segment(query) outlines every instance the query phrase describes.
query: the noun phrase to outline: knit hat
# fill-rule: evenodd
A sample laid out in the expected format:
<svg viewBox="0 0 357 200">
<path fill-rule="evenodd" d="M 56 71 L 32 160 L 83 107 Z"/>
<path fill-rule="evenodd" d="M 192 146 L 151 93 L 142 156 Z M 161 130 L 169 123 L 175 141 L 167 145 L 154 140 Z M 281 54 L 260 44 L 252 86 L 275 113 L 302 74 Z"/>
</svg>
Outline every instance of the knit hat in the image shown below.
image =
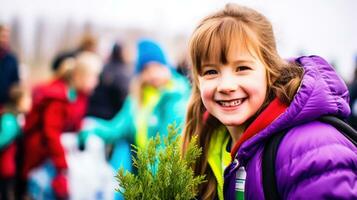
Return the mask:
<svg viewBox="0 0 357 200">
<path fill-rule="evenodd" d="M 144 39 L 139 41 L 137 45 L 138 53 L 137 60 L 135 68 L 135 74 L 137 74 L 141 73 L 149 62 L 156 62 L 161 64 L 167 66 L 167 61 L 164 53 L 162 49 L 159 45 L 159 44 L 152 40 L 146 39 Z"/>
</svg>

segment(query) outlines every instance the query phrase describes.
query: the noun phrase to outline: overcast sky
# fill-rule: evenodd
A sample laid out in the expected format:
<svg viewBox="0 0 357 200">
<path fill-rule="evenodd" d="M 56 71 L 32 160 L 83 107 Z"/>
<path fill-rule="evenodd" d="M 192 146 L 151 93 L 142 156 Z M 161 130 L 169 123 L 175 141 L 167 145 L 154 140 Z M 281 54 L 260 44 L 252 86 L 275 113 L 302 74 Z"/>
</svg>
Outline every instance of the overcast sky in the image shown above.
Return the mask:
<svg viewBox="0 0 357 200">
<path fill-rule="evenodd" d="M 16 16 L 31 27 L 34 20 L 43 17 L 53 21 L 63 21 L 69 18 L 79 22 L 90 21 L 100 24 L 119 27 L 139 27 L 150 30 L 160 29 L 168 34 L 179 33 L 190 33 L 199 20 L 211 11 L 221 8 L 229 1 L 223 0 L 111 0 L 0 0 L 0 20 L 7 22 Z M 237 1 L 231 1 L 252 7 L 262 12 L 272 21 L 277 37 L 279 49 L 283 56 L 295 55 L 298 48 L 308 54 L 319 54 L 330 60 L 335 60 L 338 65 L 339 71 L 345 79 L 350 80 L 354 56 L 357 52 L 357 0 L 245 0 Z"/>
</svg>

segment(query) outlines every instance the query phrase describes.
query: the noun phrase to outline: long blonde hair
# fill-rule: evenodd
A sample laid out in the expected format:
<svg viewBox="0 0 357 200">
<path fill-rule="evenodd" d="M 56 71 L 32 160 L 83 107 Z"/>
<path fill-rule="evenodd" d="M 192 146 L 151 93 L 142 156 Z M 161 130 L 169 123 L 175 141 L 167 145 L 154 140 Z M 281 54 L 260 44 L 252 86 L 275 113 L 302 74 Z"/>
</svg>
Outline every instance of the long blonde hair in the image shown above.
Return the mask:
<svg viewBox="0 0 357 200">
<path fill-rule="evenodd" d="M 209 141 L 214 130 L 222 124 L 217 119 L 210 115 L 204 121 L 203 117 L 205 109 L 200 96 L 200 90 L 198 86 L 198 76 L 200 75 L 202 62 L 214 60 L 224 64 L 227 62 L 227 55 L 233 42 L 251 53 L 254 52 L 264 65 L 267 71 L 267 79 L 268 89 L 266 98 L 259 112 L 271 102 L 273 98 L 277 97 L 284 103 L 289 104 L 292 100 L 301 81 L 303 70 L 297 65 L 293 63 L 288 63 L 279 56 L 276 48 L 276 44 L 271 23 L 267 18 L 258 12 L 252 9 L 234 4 L 227 4 L 224 9 L 217 12 L 203 19 L 194 31 L 189 45 L 191 61 L 193 66 L 192 71 L 193 75 L 192 92 L 191 98 L 189 102 L 183 141 L 183 153 L 185 153 L 185 149 L 193 136 L 197 136 L 199 145 L 203 148 L 203 154 L 197 161 L 193 167 L 196 174 L 205 174 L 208 182 L 202 183 L 199 189 L 201 199 L 211 199 L 215 198 L 216 194 L 217 183 L 211 169 L 207 163 L 207 154 L 209 146 Z"/>
</svg>

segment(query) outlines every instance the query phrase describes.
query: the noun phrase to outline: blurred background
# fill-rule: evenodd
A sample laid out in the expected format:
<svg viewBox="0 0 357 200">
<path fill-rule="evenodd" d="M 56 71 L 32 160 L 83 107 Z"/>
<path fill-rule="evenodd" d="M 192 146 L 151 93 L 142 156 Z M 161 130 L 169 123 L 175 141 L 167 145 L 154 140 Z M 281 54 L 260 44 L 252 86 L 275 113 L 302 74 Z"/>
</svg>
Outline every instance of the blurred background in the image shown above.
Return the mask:
<svg viewBox="0 0 357 200">
<path fill-rule="evenodd" d="M 303 55 L 320 55 L 332 64 L 349 86 L 350 90 L 352 114 L 351 125 L 357 128 L 357 17 L 357 0 L 351 0 L 180 0 L 59 0 L 0 0 L 0 116 L 8 116 L 0 118 L 0 193 L 9 196 L 31 197 L 35 199 L 75 199 L 123 199 L 114 190 L 118 185 L 114 177 L 120 166 L 130 171 L 132 166 L 132 157 L 131 145 L 145 146 L 148 139 L 158 133 L 165 133 L 168 125 L 175 121 L 181 126 L 185 118 L 187 104 L 190 94 L 190 83 L 186 76 L 189 66 L 187 59 L 187 46 L 190 35 L 201 19 L 213 11 L 223 8 L 226 3 L 233 2 L 251 7 L 266 15 L 273 25 L 280 55 L 287 58 Z M 17 87 L 16 82 L 24 82 L 26 87 Z M 14 148 L 19 148 L 16 155 L 22 157 L 18 163 Z M 38 137 L 44 134 L 51 137 Z M 143 38 L 149 38 L 152 40 L 139 40 Z M 15 88 L 9 87 L 15 83 Z"/>
<path fill-rule="evenodd" d="M 223 0 L 182 0 L 178 1 L 168 0 L 153 0 L 149 1 L 137 0 L 64 0 L 60 1 L 50 0 L 0 0 L 0 22 L 9 24 L 12 31 L 11 44 L 12 48 L 18 56 L 21 63 L 21 75 L 34 82 L 49 76 L 50 63 L 54 56 L 59 52 L 71 49 L 78 45 L 80 39 L 84 33 L 91 33 L 98 37 L 98 51 L 104 58 L 108 56 L 112 43 L 119 40 L 125 45 L 128 52 L 127 59 L 131 63 L 135 55 L 131 55 L 131 46 L 136 39 L 143 36 L 152 37 L 160 41 L 168 51 L 170 61 L 174 63 L 183 56 L 187 44 L 187 40 L 193 29 L 200 19 L 210 12 L 221 7 L 229 1 Z M 306 0 L 238 0 L 230 2 L 235 2 L 250 6 L 264 13 L 273 22 L 280 52 L 283 56 L 288 57 L 304 54 L 315 54 L 323 56 L 332 63 L 347 82 L 352 81 L 354 57 L 357 53 L 357 26 L 356 17 L 357 1 L 351 0 L 316 0 L 312 1 Z"/>
</svg>

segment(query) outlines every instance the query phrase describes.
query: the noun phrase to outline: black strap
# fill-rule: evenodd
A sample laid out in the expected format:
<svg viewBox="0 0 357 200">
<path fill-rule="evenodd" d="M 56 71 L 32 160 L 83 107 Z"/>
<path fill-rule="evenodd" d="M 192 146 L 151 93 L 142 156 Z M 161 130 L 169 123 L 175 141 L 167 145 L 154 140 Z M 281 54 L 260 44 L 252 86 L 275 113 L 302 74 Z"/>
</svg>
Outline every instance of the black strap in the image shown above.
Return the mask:
<svg viewBox="0 0 357 200">
<path fill-rule="evenodd" d="M 266 200 L 277 200 L 281 199 L 277 187 L 277 182 L 275 174 L 275 165 L 276 157 L 279 145 L 285 135 L 286 131 L 282 131 L 269 139 L 266 144 L 263 152 L 262 165 L 262 173 L 263 185 L 264 195 Z M 357 146 L 357 131 L 355 130 L 349 125 L 344 121 L 334 116 L 323 116 L 318 119 L 318 121 L 329 124 L 333 126 L 338 130 L 356 146 Z"/>
<path fill-rule="evenodd" d="M 344 121 L 334 116 L 324 116 L 317 119 L 320 121 L 329 124 L 333 126 L 338 130 L 347 138 L 356 146 L 357 146 L 357 131 Z"/>
<path fill-rule="evenodd" d="M 275 174 L 275 164 L 277 151 L 280 143 L 285 135 L 285 131 L 283 131 L 272 137 L 270 138 L 268 142 L 267 142 L 263 152 L 262 167 L 262 176 L 264 195 L 266 200 L 278 200 L 280 199 L 278 189 L 277 191 L 277 186 Z"/>
</svg>

